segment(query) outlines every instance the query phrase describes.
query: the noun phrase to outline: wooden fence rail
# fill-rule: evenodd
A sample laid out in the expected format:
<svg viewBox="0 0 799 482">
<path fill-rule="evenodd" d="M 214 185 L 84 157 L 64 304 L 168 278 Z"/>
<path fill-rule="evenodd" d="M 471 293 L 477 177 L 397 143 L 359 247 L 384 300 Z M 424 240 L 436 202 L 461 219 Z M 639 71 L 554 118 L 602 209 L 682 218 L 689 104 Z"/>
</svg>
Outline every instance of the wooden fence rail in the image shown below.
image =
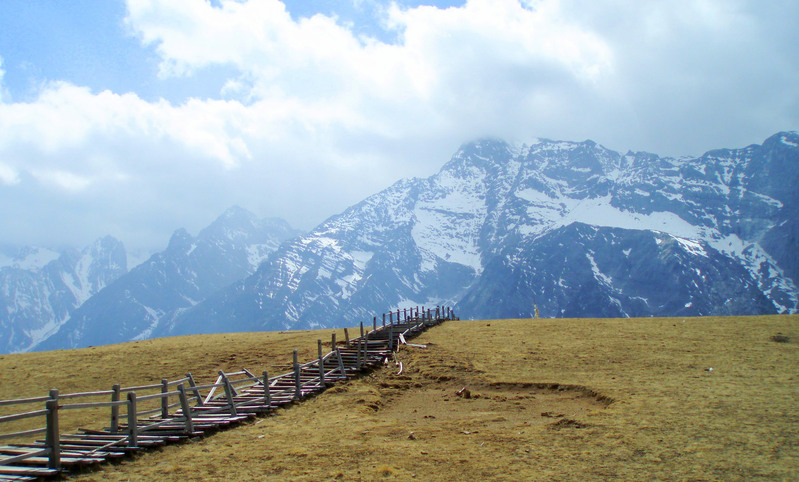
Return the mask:
<svg viewBox="0 0 799 482">
<path fill-rule="evenodd" d="M 407 339 L 429 327 L 447 320 L 457 319 L 450 307 L 421 308 L 415 307 L 382 314 L 382 325 L 378 326 L 377 317 L 373 317 L 371 331 L 360 324 L 360 337 L 351 339 L 345 327 L 345 346 L 338 346 L 333 333 L 330 352 L 324 354 L 322 341 L 318 339 L 318 358 L 301 364 L 294 349 L 291 371 L 272 377 L 265 372 L 259 376 L 246 369 L 227 373 L 220 370 L 214 384 L 197 385 L 191 373 L 177 380 L 162 379 L 158 384 L 124 387 L 114 383 L 111 390 L 63 394 L 53 388 L 47 396 L 10 400 L 0 400 L 0 406 L 44 403 L 44 408 L 0 416 L 0 429 L 6 424 L 29 418 L 44 417 L 45 427 L 0 434 L 0 440 L 26 438 L 44 433 L 45 440 L 0 447 L 0 480 L 30 480 L 58 475 L 69 468 L 90 465 L 226 427 L 319 392 L 337 381 L 351 378 L 367 368 L 378 366 Z M 59 430 L 59 412 L 63 410 L 80 410 L 110 407 L 110 426 L 100 430 L 81 429 L 75 434 L 61 434 Z M 110 397 L 109 401 L 90 401 L 62 402 L 89 397 Z M 141 410 L 148 402 L 156 404 L 156 408 Z"/>
</svg>

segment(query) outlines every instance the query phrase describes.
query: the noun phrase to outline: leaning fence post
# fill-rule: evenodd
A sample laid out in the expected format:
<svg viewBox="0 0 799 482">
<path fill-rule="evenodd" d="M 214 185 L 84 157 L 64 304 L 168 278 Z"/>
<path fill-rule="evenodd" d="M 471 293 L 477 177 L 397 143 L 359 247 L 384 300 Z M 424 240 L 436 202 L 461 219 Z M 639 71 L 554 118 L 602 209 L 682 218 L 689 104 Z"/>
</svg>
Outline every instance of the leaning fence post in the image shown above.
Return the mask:
<svg viewBox="0 0 799 482">
<path fill-rule="evenodd" d="M 264 397 L 264 402 L 267 408 L 271 408 L 271 395 L 269 385 L 269 379 L 267 371 L 263 371 L 263 375 Z"/>
<path fill-rule="evenodd" d="M 161 379 L 161 391 L 162 395 L 161 400 L 161 418 L 164 419 L 168 418 L 169 414 L 169 408 L 168 397 L 166 394 L 169 392 L 168 379 Z"/>
<path fill-rule="evenodd" d="M 300 370 L 300 366 L 298 362 L 298 354 L 297 349 L 294 349 L 293 354 L 293 363 L 295 378 L 295 393 L 294 398 L 297 399 L 301 398 L 301 389 Z"/>
<path fill-rule="evenodd" d="M 325 384 L 325 375 L 323 355 L 322 347 L 322 343 L 321 339 L 318 339 L 318 356 L 320 384 L 320 388 L 324 388 Z"/>
<path fill-rule="evenodd" d="M 111 410 L 111 420 L 110 433 L 117 433 L 119 428 L 119 405 L 112 405 Z M 111 402 L 119 402 L 120 398 L 120 390 L 121 388 L 119 384 L 113 384 L 112 391 Z"/>
<path fill-rule="evenodd" d="M 137 448 L 137 438 L 138 434 L 137 423 L 138 425 L 137 414 L 136 393 L 132 391 L 128 393 L 128 409 L 127 417 L 129 433 L 129 447 L 133 448 Z"/>
<path fill-rule="evenodd" d="M 196 388 L 196 384 L 194 379 L 191 373 L 186 373 L 186 377 L 191 388 L 197 400 L 197 405 L 201 407 L 204 403 L 200 393 L 199 389 Z"/>
<path fill-rule="evenodd" d="M 46 418 L 46 444 L 48 451 L 48 468 L 53 469 L 60 469 L 61 464 L 60 455 L 60 439 L 58 413 L 59 408 L 58 403 L 58 389 L 51 389 L 49 395 L 51 400 L 47 400 L 45 406 L 47 411 Z"/>
<path fill-rule="evenodd" d="M 234 395 L 234 391 L 231 383 L 229 379 L 225 373 L 220 370 L 219 375 L 222 379 L 224 386 L 224 388 L 230 409 L 231 416 L 236 417 L 238 414 L 235 406 Z"/>
<path fill-rule="evenodd" d="M 181 382 L 177 387 L 179 393 L 179 397 L 182 411 L 183 415 L 186 419 L 185 424 L 185 430 L 187 434 L 193 433 L 193 426 L 191 410 L 188 401 L 183 384 Z"/>
<path fill-rule="evenodd" d="M 338 363 L 342 378 L 346 379 L 347 376 L 345 368 L 339 347 L 335 347 L 335 351 L 337 358 Z"/>
</svg>

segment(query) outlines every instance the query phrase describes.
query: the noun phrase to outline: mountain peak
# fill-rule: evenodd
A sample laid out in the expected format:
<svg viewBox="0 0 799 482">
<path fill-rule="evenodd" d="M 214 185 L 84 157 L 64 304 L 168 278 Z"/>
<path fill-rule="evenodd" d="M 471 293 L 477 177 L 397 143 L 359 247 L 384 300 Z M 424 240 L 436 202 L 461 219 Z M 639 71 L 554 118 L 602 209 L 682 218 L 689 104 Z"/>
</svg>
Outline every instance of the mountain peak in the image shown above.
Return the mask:
<svg viewBox="0 0 799 482">
<path fill-rule="evenodd" d="M 763 147 L 773 147 L 790 148 L 792 149 L 799 148 L 799 133 L 796 131 L 783 131 L 775 134 L 766 139 L 763 143 Z"/>
<path fill-rule="evenodd" d="M 193 241 L 192 237 L 185 228 L 178 228 L 173 234 L 170 239 L 167 247 L 167 251 L 171 252 L 180 251 L 184 251 L 188 249 Z"/>
</svg>

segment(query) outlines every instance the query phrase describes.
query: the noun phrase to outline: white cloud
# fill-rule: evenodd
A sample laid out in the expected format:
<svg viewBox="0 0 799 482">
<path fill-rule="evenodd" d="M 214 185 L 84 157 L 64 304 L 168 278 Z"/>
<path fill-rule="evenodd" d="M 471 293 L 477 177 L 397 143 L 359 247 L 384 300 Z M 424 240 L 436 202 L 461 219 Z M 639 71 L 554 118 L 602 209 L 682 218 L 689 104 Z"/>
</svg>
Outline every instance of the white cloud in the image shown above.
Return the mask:
<svg viewBox="0 0 799 482">
<path fill-rule="evenodd" d="M 386 6 L 381 23 L 397 35 L 392 44 L 361 36 L 323 14 L 295 21 L 278 0 L 220 1 L 221 7 L 194 0 L 128 0 L 127 28 L 159 55 L 161 78 L 190 79 L 202 70 L 222 67 L 237 73 L 225 82 L 218 99 L 191 99 L 179 105 L 165 100 L 147 102 L 134 93 L 94 92 L 66 81 L 46 83 L 33 101 L 12 103 L 2 89 L 3 70 L 0 60 L 0 190 L 0 197 L 8 208 L 0 222 L 18 227 L 19 238 L 41 236 L 59 224 L 74 223 L 69 232 L 119 235 L 130 245 L 162 246 L 171 230 L 182 225 L 197 231 L 230 204 L 242 204 L 264 215 L 281 215 L 306 228 L 400 178 L 433 173 L 462 142 L 487 134 L 520 141 L 538 136 L 575 140 L 590 138 L 616 149 L 640 149 L 674 155 L 757 142 L 778 130 L 799 128 L 796 51 L 799 40 L 789 18 L 797 18 L 797 7 L 783 4 L 784 10 L 752 2 L 710 1 L 595 2 L 583 0 L 473 0 L 458 8 Z M 47 220 L 33 227 L 23 219 L 41 219 L 43 211 Z M 55 242 L 68 229 L 50 235 Z"/>
</svg>

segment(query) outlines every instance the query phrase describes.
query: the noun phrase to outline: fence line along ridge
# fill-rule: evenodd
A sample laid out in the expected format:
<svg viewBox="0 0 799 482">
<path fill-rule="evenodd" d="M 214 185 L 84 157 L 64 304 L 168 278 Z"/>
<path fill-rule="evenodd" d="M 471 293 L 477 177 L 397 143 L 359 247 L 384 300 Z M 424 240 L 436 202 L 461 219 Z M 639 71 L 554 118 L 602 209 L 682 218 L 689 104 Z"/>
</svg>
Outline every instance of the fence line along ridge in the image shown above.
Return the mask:
<svg viewBox="0 0 799 482">
<path fill-rule="evenodd" d="M 0 480 L 31 480 L 57 476 L 68 471 L 101 463 L 165 444 L 177 442 L 238 423 L 320 392 L 335 382 L 355 377 L 363 371 L 380 365 L 406 340 L 443 321 L 457 319 L 450 307 L 421 308 L 417 307 L 382 314 L 382 325 L 374 316 L 372 330 L 366 330 L 360 323 L 360 336 L 351 339 L 346 327 L 344 345 L 337 344 L 335 332 L 332 336 L 331 352 L 323 354 L 322 340 L 318 340 L 318 358 L 301 364 L 295 348 L 291 371 L 271 378 L 266 371 L 258 375 L 246 369 L 228 373 L 219 370 L 215 384 L 198 385 L 190 373 L 178 380 L 163 379 L 159 384 L 125 387 L 115 383 L 111 390 L 64 394 L 53 388 L 47 396 L 13 400 L 0 400 L 0 406 L 20 405 L 37 405 L 45 408 L 0 416 L 0 440 L 27 438 L 44 433 L 45 439 L 0 446 Z M 63 435 L 59 431 L 59 412 L 63 410 L 94 409 L 110 409 L 110 425 L 102 430 L 79 429 L 77 433 Z M 6 433 L 2 430 L 4 424 L 34 417 L 45 418 L 45 427 L 22 431 Z M 109 396 L 109 402 L 78 402 L 80 398 Z M 157 408 L 140 410 L 148 402 Z"/>
</svg>

